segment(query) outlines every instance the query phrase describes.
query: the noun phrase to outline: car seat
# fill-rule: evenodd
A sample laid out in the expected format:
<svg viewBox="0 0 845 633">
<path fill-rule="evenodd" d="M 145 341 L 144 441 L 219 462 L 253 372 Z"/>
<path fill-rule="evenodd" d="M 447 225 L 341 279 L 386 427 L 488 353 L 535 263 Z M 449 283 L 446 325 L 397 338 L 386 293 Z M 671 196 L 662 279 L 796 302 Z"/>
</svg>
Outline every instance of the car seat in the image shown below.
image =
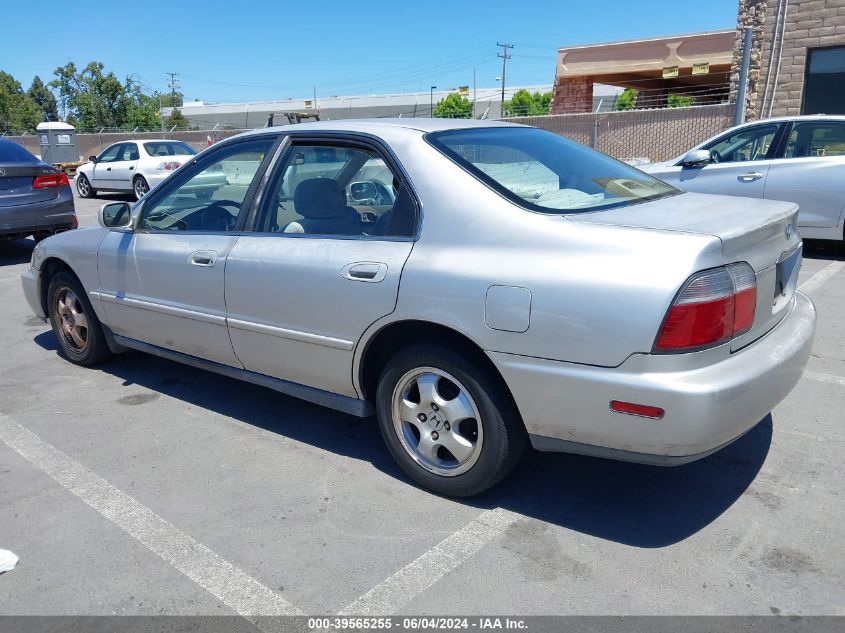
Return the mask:
<svg viewBox="0 0 845 633">
<path fill-rule="evenodd" d="M 361 235 L 360 217 L 358 213 L 346 204 L 345 195 L 336 180 L 328 178 L 316 178 L 302 181 L 296 188 L 294 195 L 294 205 L 296 212 L 303 218 L 290 223 L 284 229 L 284 233 L 295 233 L 337 235 Z"/>
</svg>

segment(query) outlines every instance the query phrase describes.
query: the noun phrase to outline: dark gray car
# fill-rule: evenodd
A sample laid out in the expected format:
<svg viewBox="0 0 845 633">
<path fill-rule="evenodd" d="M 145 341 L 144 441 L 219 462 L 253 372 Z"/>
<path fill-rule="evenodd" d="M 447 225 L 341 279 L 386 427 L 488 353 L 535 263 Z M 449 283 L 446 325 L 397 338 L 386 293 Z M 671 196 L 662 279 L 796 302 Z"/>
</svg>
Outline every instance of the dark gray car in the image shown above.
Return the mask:
<svg viewBox="0 0 845 633">
<path fill-rule="evenodd" d="M 16 143 L 0 138 L 0 240 L 21 238 L 31 235 L 35 237 L 36 241 L 60 231 L 76 228 L 77 223 L 72 192 L 66 174 L 40 160 Z"/>
</svg>

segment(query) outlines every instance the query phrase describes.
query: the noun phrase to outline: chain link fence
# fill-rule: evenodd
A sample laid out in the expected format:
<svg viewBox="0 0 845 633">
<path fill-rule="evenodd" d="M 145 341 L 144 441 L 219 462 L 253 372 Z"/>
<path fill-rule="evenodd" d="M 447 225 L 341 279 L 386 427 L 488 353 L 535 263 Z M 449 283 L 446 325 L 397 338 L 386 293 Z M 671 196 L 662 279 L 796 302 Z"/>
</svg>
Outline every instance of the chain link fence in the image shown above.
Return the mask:
<svg viewBox="0 0 845 633">
<path fill-rule="evenodd" d="M 728 102 L 724 104 L 643 110 L 507 118 L 503 120 L 539 127 L 560 135 L 619 159 L 636 159 L 643 158 L 653 161 L 666 160 L 679 155 L 701 141 L 731 126 L 734 106 Z"/>
<path fill-rule="evenodd" d="M 211 144 L 249 130 L 243 129 L 209 130 L 175 130 L 171 132 L 110 131 L 105 129 L 99 132 L 76 132 L 75 141 L 81 160 L 87 160 L 88 156 L 99 154 L 102 150 L 113 143 L 128 140 L 142 140 L 167 139 L 184 141 L 199 151 Z M 40 155 L 39 135 L 35 132 L 25 134 L 3 134 L 2 137 L 18 143 L 35 155 Z"/>
</svg>

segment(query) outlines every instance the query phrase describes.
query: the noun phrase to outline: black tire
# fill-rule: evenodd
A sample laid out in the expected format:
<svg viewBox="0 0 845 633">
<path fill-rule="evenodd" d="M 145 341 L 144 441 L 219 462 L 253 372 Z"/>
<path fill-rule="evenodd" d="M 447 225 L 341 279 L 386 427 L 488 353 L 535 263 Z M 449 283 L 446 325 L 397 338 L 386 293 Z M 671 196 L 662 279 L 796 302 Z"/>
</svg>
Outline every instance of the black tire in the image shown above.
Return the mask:
<svg viewBox="0 0 845 633">
<path fill-rule="evenodd" d="M 133 186 L 133 193 L 136 199 L 136 200 L 140 200 L 150 189 L 148 184 L 144 177 L 139 175 L 134 178 L 132 182 Z"/>
<path fill-rule="evenodd" d="M 84 174 L 78 173 L 76 177 L 76 186 L 77 192 L 81 198 L 92 198 L 96 196 L 96 191 L 93 187 L 90 182 Z"/>
<path fill-rule="evenodd" d="M 195 197 L 199 199 L 209 199 L 213 195 L 213 191 L 211 190 L 199 190 L 195 191 Z"/>
<path fill-rule="evenodd" d="M 496 484 L 513 469 L 521 457 L 527 444 L 527 434 L 518 412 L 501 378 L 495 375 L 481 364 L 472 362 L 473 355 L 464 356 L 446 347 L 436 344 L 420 343 L 400 351 L 388 361 L 379 380 L 376 397 L 377 416 L 383 438 L 391 454 L 405 473 L 418 484 L 439 494 L 457 497 L 475 496 Z M 476 421 L 483 431 L 483 440 L 476 461 L 465 473 L 449 476 L 435 473 L 420 465 L 405 448 L 393 421 L 393 396 L 401 381 L 418 368 L 432 368 L 449 374 L 459 381 L 473 401 L 481 418 Z"/>
<path fill-rule="evenodd" d="M 33 238 L 36 244 L 53 235 L 53 232 L 48 231 L 46 232 L 41 232 L 33 234 Z"/>
<path fill-rule="evenodd" d="M 81 366 L 91 366 L 107 360 L 111 355 L 103 330 L 84 289 L 78 279 L 70 273 L 60 272 L 51 279 L 47 293 L 47 308 L 52 328 L 58 340 L 61 352 L 70 361 Z M 84 345 L 79 345 L 68 331 L 63 330 L 62 323 L 66 323 L 60 313 L 59 298 L 75 305 L 74 310 L 83 314 L 87 325 Z M 68 292 L 72 293 L 75 301 L 69 300 Z"/>
</svg>

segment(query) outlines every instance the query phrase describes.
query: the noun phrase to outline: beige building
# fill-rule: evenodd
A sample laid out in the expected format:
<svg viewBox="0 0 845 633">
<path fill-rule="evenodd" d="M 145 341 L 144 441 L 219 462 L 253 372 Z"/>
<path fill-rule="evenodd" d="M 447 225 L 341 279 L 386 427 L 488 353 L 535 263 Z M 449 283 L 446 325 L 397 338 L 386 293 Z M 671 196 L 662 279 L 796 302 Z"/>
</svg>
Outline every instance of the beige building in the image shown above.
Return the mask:
<svg viewBox="0 0 845 633">
<path fill-rule="evenodd" d="M 845 114 L 845 0 L 739 0 L 739 6 L 732 78 L 732 91 L 736 90 L 741 49 L 741 32 L 743 26 L 752 26 L 754 30 L 747 104 L 747 118 L 752 119 L 773 116 L 822 113 L 833 114 Z"/>
<path fill-rule="evenodd" d="M 636 89 L 636 108 L 658 108 L 666 106 L 670 94 L 681 95 L 698 105 L 727 101 L 729 91 L 735 33 L 733 29 L 665 37 L 558 48 L 556 74 L 551 109 L 551 114 L 559 114 L 592 111 L 594 83 Z"/>
</svg>

